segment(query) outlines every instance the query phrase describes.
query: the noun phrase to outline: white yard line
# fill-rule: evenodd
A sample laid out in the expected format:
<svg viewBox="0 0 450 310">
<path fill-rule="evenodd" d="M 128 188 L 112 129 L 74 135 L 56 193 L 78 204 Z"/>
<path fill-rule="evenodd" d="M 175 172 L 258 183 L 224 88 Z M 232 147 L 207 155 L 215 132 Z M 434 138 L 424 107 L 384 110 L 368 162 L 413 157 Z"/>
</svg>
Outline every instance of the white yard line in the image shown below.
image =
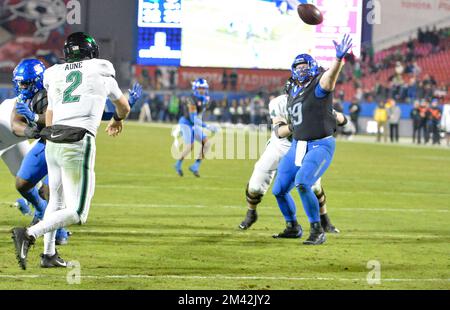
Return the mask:
<svg viewBox="0 0 450 310">
<path fill-rule="evenodd" d="M 238 276 L 216 275 L 207 276 L 191 275 L 80 275 L 81 279 L 92 279 L 96 280 L 113 279 L 171 279 L 194 280 L 257 280 L 290 281 L 330 281 L 334 282 L 337 281 L 367 282 L 367 279 L 363 278 L 350 278 L 328 277 L 298 277 L 276 276 Z M 381 278 L 381 282 L 450 282 L 450 278 Z M 35 274 L 31 275 L 18 275 L 0 274 L 0 278 L 7 279 L 28 279 L 49 278 L 53 279 L 58 278 L 65 279 L 67 276 L 49 275 L 39 275 Z"/>
<path fill-rule="evenodd" d="M 223 237 L 225 242 L 241 243 L 243 241 L 242 237 L 246 240 L 249 238 L 258 237 L 267 238 L 268 241 L 279 242 L 284 242 L 281 240 L 272 238 L 272 234 L 279 232 L 275 231 L 261 232 L 257 230 L 253 230 L 246 232 L 241 231 L 233 227 L 228 227 L 228 230 L 223 230 L 195 231 L 198 227 L 190 229 L 183 228 L 184 233 L 174 237 L 170 230 L 163 232 L 159 229 L 130 229 L 124 226 L 123 229 L 94 229 L 87 226 L 82 228 L 74 228 L 74 234 L 96 234 L 108 237 L 108 235 L 113 236 L 118 234 L 142 236 L 143 234 L 148 235 L 153 235 L 159 237 L 168 236 L 173 239 L 186 239 L 194 237 Z M 326 234 L 332 238 L 349 240 L 353 239 L 370 238 L 397 239 L 420 239 L 443 240 L 441 241 L 450 240 L 450 236 L 430 233 L 411 233 L 369 232 L 366 231 L 362 232 L 343 232 L 339 234 Z M 10 234 L 11 227 L 5 226 L 0 226 L 0 233 Z M 226 240 L 224 239 L 231 237 L 235 238 Z"/>
<path fill-rule="evenodd" d="M 122 203 L 95 203 L 91 206 L 96 207 L 115 207 L 138 208 L 187 208 L 185 209 L 194 208 L 208 208 L 215 207 L 213 208 L 236 209 L 245 209 L 245 205 L 196 205 L 174 204 L 146 204 L 132 203 L 128 204 Z M 388 208 L 350 208 L 329 208 L 335 212 L 343 211 L 348 212 L 358 211 L 367 212 L 395 212 L 418 213 L 449 213 L 450 209 L 438 209 L 432 208 L 426 209 L 422 208 L 418 209 Z M 10 206 L 13 202 L 0 202 L 0 205 L 5 205 Z"/>
</svg>

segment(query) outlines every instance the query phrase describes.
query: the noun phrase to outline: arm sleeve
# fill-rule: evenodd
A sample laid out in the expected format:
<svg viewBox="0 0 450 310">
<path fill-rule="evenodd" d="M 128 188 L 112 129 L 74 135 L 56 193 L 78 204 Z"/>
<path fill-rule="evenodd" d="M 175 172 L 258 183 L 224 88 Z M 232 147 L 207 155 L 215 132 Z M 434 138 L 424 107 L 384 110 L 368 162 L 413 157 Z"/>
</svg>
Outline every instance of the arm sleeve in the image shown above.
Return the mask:
<svg viewBox="0 0 450 310">
<path fill-rule="evenodd" d="M 317 98 L 321 99 L 326 97 L 327 95 L 331 93 L 332 92 L 323 89 L 320 85 L 320 83 L 319 82 L 316 86 L 315 90 L 315 94 L 316 98 Z"/>
<path fill-rule="evenodd" d="M 119 100 L 122 96 L 123 94 L 121 90 L 118 85 L 117 81 L 111 76 L 109 77 L 105 77 L 105 84 L 107 91 L 107 95 L 110 100 L 115 101 Z"/>
</svg>

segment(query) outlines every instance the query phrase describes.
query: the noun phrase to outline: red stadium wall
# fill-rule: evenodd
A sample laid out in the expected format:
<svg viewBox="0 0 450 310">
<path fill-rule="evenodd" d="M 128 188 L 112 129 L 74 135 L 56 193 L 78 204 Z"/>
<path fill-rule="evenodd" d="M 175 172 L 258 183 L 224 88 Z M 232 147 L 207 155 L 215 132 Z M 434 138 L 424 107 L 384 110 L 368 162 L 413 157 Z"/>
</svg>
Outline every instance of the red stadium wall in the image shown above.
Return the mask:
<svg viewBox="0 0 450 310">
<path fill-rule="evenodd" d="M 205 78 L 208 82 L 212 90 L 219 91 L 223 90 L 223 75 L 225 70 L 228 79 L 227 88 L 224 90 L 245 91 L 257 91 L 262 90 L 271 92 L 282 88 L 290 74 L 289 70 L 273 70 L 251 69 L 243 69 L 188 67 L 173 68 L 150 66 L 134 66 L 135 77 L 146 86 L 152 88 L 157 88 L 154 81 L 158 70 L 163 77 L 167 71 L 176 70 L 176 89 L 190 89 L 192 81 L 199 77 Z M 237 74 L 236 87 L 233 87 L 230 76 L 233 72 Z M 146 77 L 149 77 L 150 82 L 145 80 Z"/>
</svg>

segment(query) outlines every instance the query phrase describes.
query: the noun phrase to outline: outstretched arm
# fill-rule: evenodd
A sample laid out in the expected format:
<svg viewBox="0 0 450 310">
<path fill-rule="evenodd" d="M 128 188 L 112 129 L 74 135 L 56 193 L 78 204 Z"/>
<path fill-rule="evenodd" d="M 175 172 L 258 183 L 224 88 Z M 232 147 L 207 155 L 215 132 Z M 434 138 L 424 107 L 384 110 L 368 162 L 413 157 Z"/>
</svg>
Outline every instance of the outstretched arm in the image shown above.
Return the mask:
<svg viewBox="0 0 450 310">
<path fill-rule="evenodd" d="M 349 35 L 344 35 L 344 36 L 340 44 L 333 40 L 336 50 L 336 59 L 332 63 L 329 69 L 322 76 L 319 84 L 322 89 L 327 92 L 330 92 L 334 90 L 340 72 L 344 65 L 343 61 L 342 61 L 345 56 L 349 50 L 352 46 L 352 40 Z"/>
</svg>

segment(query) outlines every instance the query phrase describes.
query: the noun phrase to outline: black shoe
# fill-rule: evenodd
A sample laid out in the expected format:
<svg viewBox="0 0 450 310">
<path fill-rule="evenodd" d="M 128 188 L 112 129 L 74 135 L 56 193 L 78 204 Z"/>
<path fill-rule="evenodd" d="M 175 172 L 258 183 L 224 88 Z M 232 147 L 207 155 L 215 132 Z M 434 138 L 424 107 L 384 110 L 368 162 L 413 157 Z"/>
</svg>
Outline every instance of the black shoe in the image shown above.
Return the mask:
<svg viewBox="0 0 450 310">
<path fill-rule="evenodd" d="M 278 234 L 273 235 L 273 238 L 301 238 L 303 234 L 303 231 L 301 225 L 296 222 L 292 223 L 293 222 L 288 222 L 285 230 L 282 232 Z"/>
<path fill-rule="evenodd" d="M 247 212 L 246 217 L 243 222 L 239 225 L 239 227 L 241 230 L 245 230 L 249 228 L 257 221 L 258 217 L 256 210 L 249 209 Z"/>
<path fill-rule="evenodd" d="M 27 234 L 26 229 L 27 228 L 14 228 L 11 232 L 14 245 L 15 245 L 15 251 L 18 262 L 20 266 L 23 270 L 26 270 L 27 258 L 27 256 L 30 246 L 34 244 L 35 240 L 35 239 Z"/>
<path fill-rule="evenodd" d="M 65 268 L 68 266 L 67 262 L 60 258 L 57 252 L 52 256 L 44 254 L 41 254 L 41 260 L 40 264 L 41 268 Z"/>
<path fill-rule="evenodd" d="M 323 229 L 325 232 L 337 234 L 340 233 L 340 230 L 335 227 L 331 222 L 327 214 L 322 214 L 324 215 L 320 215 L 321 223 L 321 225 Z"/>
<path fill-rule="evenodd" d="M 325 233 L 320 223 L 316 222 L 317 223 L 311 223 L 310 234 L 310 235 L 307 240 L 303 242 L 303 244 L 308 245 L 319 245 L 325 242 L 326 238 Z"/>
<path fill-rule="evenodd" d="M 197 170 L 195 170 L 191 167 L 189 167 L 189 169 L 193 174 L 195 177 L 199 178 L 200 176 L 199 171 Z"/>
</svg>

